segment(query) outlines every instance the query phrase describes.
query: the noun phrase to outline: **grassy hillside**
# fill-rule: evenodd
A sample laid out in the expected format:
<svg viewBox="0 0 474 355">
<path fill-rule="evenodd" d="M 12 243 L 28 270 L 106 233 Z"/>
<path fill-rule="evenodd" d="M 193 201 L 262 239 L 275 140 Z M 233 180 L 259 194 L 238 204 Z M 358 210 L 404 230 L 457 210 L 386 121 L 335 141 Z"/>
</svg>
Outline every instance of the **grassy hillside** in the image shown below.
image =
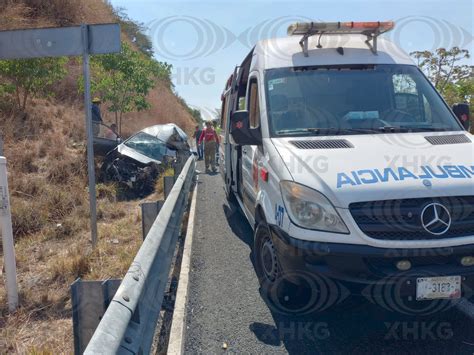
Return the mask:
<svg viewBox="0 0 474 355">
<path fill-rule="evenodd" d="M 24 111 L 14 110 L 12 95 L 0 95 L 0 133 L 4 140 L 4 153 L 7 158 L 20 296 L 20 306 L 17 312 L 10 314 L 7 309 L 2 264 L 0 264 L 0 353 L 72 353 L 72 328 L 69 286 L 78 276 L 84 279 L 103 279 L 113 277 L 122 277 L 141 244 L 140 201 L 117 201 L 115 186 L 98 184 L 97 188 L 98 198 L 99 244 L 95 250 L 91 250 L 90 241 L 85 150 L 83 100 L 78 87 L 78 80 L 81 74 L 80 60 L 71 57 L 66 64 L 67 75 L 51 89 L 52 96 L 32 98 Z M 72 25 L 82 23 L 116 22 L 117 18 L 111 6 L 100 0 L 15 0 L 0 0 L 0 30 L 23 28 Z M 194 119 L 189 110 L 173 92 L 168 80 L 158 82 L 147 98 L 152 108 L 145 111 L 124 114 L 124 133 L 131 133 L 153 124 L 175 122 L 189 132 L 194 127 Z M 112 123 L 115 117 L 106 111 L 107 105 L 103 110 L 106 122 Z M 156 194 L 147 199 L 157 199 L 162 191 L 162 183 L 158 181 Z M 128 34 L 123 32 L 123 40 L 128 41 Z"/>
</svg>

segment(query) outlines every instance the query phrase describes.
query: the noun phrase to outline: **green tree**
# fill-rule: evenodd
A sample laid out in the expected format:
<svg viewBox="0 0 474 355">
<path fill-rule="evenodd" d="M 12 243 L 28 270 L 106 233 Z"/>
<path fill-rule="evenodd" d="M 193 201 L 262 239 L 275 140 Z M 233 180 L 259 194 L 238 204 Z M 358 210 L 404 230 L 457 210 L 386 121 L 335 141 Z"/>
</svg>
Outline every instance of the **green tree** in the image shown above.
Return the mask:
<svg viewBox="0 0 474 355">
<path fill-rule="evenodd" d="M 116 122 L 121 132 L 122 119 L 123 113 L 148 109 L 150 105 L 147 100 L 147 96 L 149 92 L 155 85 L 156 80 L 167 78 L 169 81 L 171 66 L 165 63 L 161 63 L 149 58 L 141 53 L 132 49 L 128 44 L 122 42 L 122 49 L 120 53 L 95 56 L 93 59 L 94 69 L 94 77 L 92 83 L 92 88 L 93 92 L 100 93 L 103 101 L 111 103 L 107 110 L 114 113 Z"/>
<path fill-rule="evenodd" d="M 429 51 L 416 51 L 409 54 L 417 60 L 418 66 L 422 69 L 429 79 L 441 94 L 451 85 L 455 85 L 461 81 L 465 80 L 472 76 L 473 70 L 471 66 L 465 64 L 461 64 L 462 61 L 470 58 L 469 50 L 461 49 L 457 47 L 454 47 L 449 50 L 442 48 L 438 48 L 434 53 Z"/>
<path fill-rule="evenodd" d="M 153 48 L 152 43 L 149 37 L 145 34 L 147 29 L 143 23 L 137 22 L 131 19 L 127 14 L 125 9 L 121 7 L 115 8 L 112 7 L 112 10 L 116 18 L 120 25 L 122 30 L 140 51 L 144 54 L 151 58 L 153 55 Z"/>
<path fill-rule="evenodd" d="M 39 58 L 37 59 L 5 60 L 0 61 L 0 73 L 3 83 L 0 83 L 0 93 L 4 93 L 12 94 L 14 99 L 16 110 L 24 111 L 27 105 L 28 99 L 40 95 L 52 95 L 50 89 L 52 85 L 63 78 L 66 74 L 65 64 L 68 60 L 65 58 Z"/>
<path fill-rule="evenodd" d="M 171 77 L 171 75 L 172 65 L 165 62 L 160 62 L 150 58 L 149 62 L 149 66 L 152 74 L 154 78 L 163 82 L 166 82 L 170 88 L 172 86 Z"/>
<path fill-rule="evenodd" d="M 417 61 L 418 65 L 443 96 L 447 103 L 451 105 L 463 102 L 469 104 L 471 113 L 471 123 L 473 123 L 474 101 L 474 66 L 465 64 L 462 64 L 470 58 L 469 50 L 457 48 L 456 46 L 449 50 L 442 48 L 437 49 L 434 53 L 429 51 L 418 51 L 410 53 Z M 474 123 L 470 125 L 474 128 Z"/>
<path fill-rule="evenodd" d="M 202 118 L 201 111 L 198 109 L 196 109 L 188 105 L 184 98 L 183 98 L 176 93 L 175 94 L 177 98 L 180 103 L 192 117 L 194 121 L 200 124 L 205 120 Z"/>
</svg>

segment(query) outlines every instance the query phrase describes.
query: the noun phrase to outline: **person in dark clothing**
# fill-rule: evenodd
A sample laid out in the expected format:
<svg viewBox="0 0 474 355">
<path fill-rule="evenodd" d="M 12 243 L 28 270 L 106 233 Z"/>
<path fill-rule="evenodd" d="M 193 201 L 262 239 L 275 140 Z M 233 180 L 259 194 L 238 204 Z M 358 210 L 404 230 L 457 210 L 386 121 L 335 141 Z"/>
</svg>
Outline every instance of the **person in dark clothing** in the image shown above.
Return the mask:
<svg viewBox="0 0 474 355">
<path fill-rule="evenodd" d="M 203 147 L 202 143 L 199 143 L 199 139 L 201 135 L 202 131 L 199 125 L 196 125 L 195 130 L 195 131 L 193 134 L 193 138 L 195 138 L 197 152 L 198 154 L 198 159 L 201 160 L 203 159 Z"/>
<path fill-rule="evenodd" d="M 100 107 L 101 101 L 100 99 L 96 97 L 92 101 L 92 107 L 91 112 L 92 110 L 92 118 L 93 132 L 94 136 L 98 136 L 100 132 L 100 125 L 103 121 L 101 115 Z"/>
</svg>

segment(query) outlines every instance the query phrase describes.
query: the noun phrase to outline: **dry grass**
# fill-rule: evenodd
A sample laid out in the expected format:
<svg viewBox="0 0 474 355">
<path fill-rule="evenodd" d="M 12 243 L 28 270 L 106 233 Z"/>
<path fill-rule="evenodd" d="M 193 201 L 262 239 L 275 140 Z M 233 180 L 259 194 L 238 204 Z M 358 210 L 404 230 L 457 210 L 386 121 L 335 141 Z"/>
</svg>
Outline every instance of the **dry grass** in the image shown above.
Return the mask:
<svg viewBox="0 0 474 355">
<path fill-rule="evenodd" d="M 143 112 L 135 113 L 127 113 L 124 117 L 123 131 L 125 135 L 129 135 L 148 126 L 166 123 L 175 123 L 189 134 L 193 132 L 195 126 L 195 122 L 170 89 L 159 82 L 156 87 L 150 92 L 148 99 L 152 106 L 151 109 Z"/>
<path fill-rule="evenodd" d="M 50 100 L 35 100 L 35 104 L 30 113 L 29 119 L 33 120 L 40 114 L 46 122 L 52 122 L 52 128 L 40 135 L 30 134 L 19 140 L 6 136 L 5 153 L 8 161 L 9 179 L 21 306 L 15 313 L 9 314 L 6 308 L 4 280 L 0 277 L 0 353 L 70 353 L 73 347 L 70 292 L 69 286 L 76 278 L 93 279 L 120 278 L 125 274 L 141 244 L 141 219 L 139 205 L 141 201 L 118 202 L 116 196 L 118 187 L 111 185 L 97 184 L 99 228 L 99 242 L 96 249 L 92 251 L 89 232 L 89 212 L 87 198 L 85 156 L 80 136 L 73 133 L 77 126 L 75 115 L 81 110 L 74 106 L 66 106 Z M 158 180 L 155 193 L 146 200 L 155 200 L 161 197 L 164 184 Z M 0 115 L 0 124 L 5 123 L 5 116 Z M 172 175 L 172 170 L 167 170 L 166 175 Z"/>
<path fill-rule="evenodd" d="M 46 1 L 42 0 L 0 0 L 0 7 L 2 11 L 0 18 L 0 29 L 10 29 L 27 28 L 77 25 L 83 23 L 104 23 L 113 22 L 114 18 L 111 11 L 110 5 L 103 1 L 99 0 L 50 0 Z"/>
<path fill-rule="evenodd" d="M 9 315 L 5 307 L 5 291 L 2 279 L 0 282 L 0 352 L 22 353 L 39 351 L 53 354 L 60 353 L 70 353 L 72 349 L 72 323 L 70 319 L 72 314 L 69 291 L 69 285 L 78 277 L 92 280 L 123 277 L 141 244 L 141 219 L 138 201 L 110 203 L 110 195 L 106 194 L 99 201 L 99 208 L 101 215 L 99 222 L 99 242 L 97 248 L 92 251 L 88 231 L 88 216 L 77 209 L 66 217 L 58 219 L 59 223 L 46 223 L 37 233 L 26 233 L 16 241 L 17 264 L 20 293 L 20 307 L 17 312 Z"/>
<path fill-rule="evenodd" d="M 0 100 L 0 130 L 5 142 L 4 150 L 7 157 L 20 298 L 20 307 L 12 315 L 7 311 L 4 280 L 0 270 L 0 353 L 21 353 L 48 354 L 71 353 L 73 345 L 70 292 L 69 286 L 76 278 L 93 279 L 120 278 L 125 274 L 142 241 L 141 230 L 140 201 L 117 202 L 117 186 L 101 184 L 97 185 L 99 242 L 96 249 L 92 251 L 89 232 L 89 212 L 84 147 L 84 117 L 82 97 L 76 84 L 81 73 L 80 61 L 71 58 L 67 65 L 69 74 L 53 88 L 54 97 L 32 99 L 24 115 L 13 114 L 9 100 Z M 70 25 L 85 22 L 89 23 L 110 22 L 114 20 L 109 4 L 100 0 L 0 0 L 0 30 L 10 29 Z M 168 87 L 160 84 L 149 95 L 152 110 L 124 115 L 124 122 L 127 132 L 132 133 L 144 127 L 158 123 L 175 122 L 188 131 L 193 128 L 193 120 Z M 157 182 L 155 194 L 148 196 L 146 200 L 155 200 L 161 197 L 164 184 Z M 105 111 L 106 121 L 113 122 L 113 116 Z"/>
</svg>

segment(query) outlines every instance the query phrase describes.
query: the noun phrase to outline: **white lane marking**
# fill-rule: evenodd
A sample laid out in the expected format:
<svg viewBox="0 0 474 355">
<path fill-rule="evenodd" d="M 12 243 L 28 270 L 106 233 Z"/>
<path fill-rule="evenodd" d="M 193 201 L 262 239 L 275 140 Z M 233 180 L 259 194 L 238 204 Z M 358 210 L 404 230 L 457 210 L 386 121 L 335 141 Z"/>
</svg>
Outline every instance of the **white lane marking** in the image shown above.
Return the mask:
<svg viewBox="0 0 474 355">
<path fill-rule="evenodd" d="M 191 269 L 191 256 L 195 219 L 198 182 L 198 175 L 196 181 L 191 204 L 186 235 L 183 251 L 179 281 L 174 308 L 173 316 L 168 345 L 167 354 L 174 355 L 180 355 L 184 353 L 185 334 L 186 322 L 186 307 L 188 295 L 189 283 L 189 273 Z"/>
</svg>

